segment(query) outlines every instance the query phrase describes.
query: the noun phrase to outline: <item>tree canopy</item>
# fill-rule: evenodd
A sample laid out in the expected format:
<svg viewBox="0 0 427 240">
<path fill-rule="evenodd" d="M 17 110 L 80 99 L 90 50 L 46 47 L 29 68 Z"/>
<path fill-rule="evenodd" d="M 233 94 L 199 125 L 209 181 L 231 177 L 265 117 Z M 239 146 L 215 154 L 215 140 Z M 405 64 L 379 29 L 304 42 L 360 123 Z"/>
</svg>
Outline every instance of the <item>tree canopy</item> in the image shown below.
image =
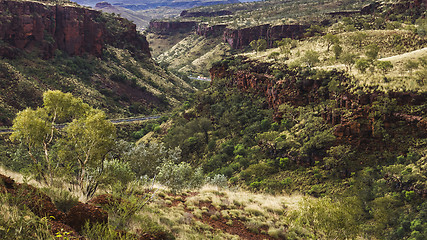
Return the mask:
<svg viewBox="0 0 427 240">
<path fill-rule="evenodd" d="M 13 142 L 18 142 L 25 146 L 32 160 L 35 170 L 35 175 L 41 178 L 48 183 L 52 185 L 54 175 L 60 170 L 61 166 L 70 166 L 70 175 L 74 176 L 83 190 L 87 166 L 97 167 L 101 164 L 110 150 L 114 142 L 115 136 L 115 128 L 113 124 L 106 119 L 105 113 L 100 110 L 94 109 L 80 99 L 74 97 L 69 93 L 65 93 L 56 90 L 54 91 L 48 91 L 43 94 L 43 107 L 40 107 L 35 110 L 28 108 L 18 113 L 13 123 L 13 132 L 10 138 Z M 60 123 L 65 125 L 58 125 Z"/>
</svg>

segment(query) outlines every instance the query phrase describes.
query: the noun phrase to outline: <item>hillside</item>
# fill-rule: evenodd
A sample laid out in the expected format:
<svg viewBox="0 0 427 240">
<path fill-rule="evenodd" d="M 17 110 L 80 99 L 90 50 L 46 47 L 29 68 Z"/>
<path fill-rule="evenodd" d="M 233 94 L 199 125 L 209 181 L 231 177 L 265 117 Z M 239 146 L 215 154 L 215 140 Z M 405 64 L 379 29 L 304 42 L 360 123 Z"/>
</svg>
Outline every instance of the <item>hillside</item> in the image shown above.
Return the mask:
<svg viewBox="0 0 427 240">
<path fill-rule="evenodd" d="M 261 2 L 252 2 L 194 8 L 182 12 L 179 18 L 150 21 L 147 37 L 138 33 L 135 25 L 116 16 L 98 12 L 69 3 L 62 5 L 34 2 L 3 1 L 0 28 L 2 32 L 0 71 L 4 124 L 13 124 L 12 131 L 0 134 L 0 238 L 5 239 L 226 239 L 320 239 L 427 240 L 427 26 L 425 1 L 374 1 L 354 0 L 328 1 L 298 0 L 292 1 L 268 0 Z M 170 110 L 161 117 L 144 121 L 113 124 L 108 117 L 155 113 Z M 191 81 L 190 76 L 209 76 L 210 81 Z"/>
<path fill-rule="evenodd" d="M 409 26 L 401 23 L 405 21 L 414 23 L 416 19 L 423 15 L 423 8 L 418 8 L 407 1 L 389 2 L 381 4 L 373 1 L 323 1 L 319 3 L 312 1 L 273 1 L 246 3 L 196 8 L 183 12 L 180 18 L 171 20 L 169 19 L 152 21 L 149 28 L 148 39 L 154 50 L 154 58 L 166 66 L 170 66 L 170 70 L 190 72 L 200 68 L 196 65 L 200 62 L 206 62 L 206 56 L 213 55 L 231 56 L 235 54 L 252 50 L 250 43 L 255 40 L 266 39 L 267 48 L 277 47 L 277 42 L 285 38 L 291 38 L 297 40 L 308 39 L 302 43 L 317 41 L 306 37 L 320 36 L 328 33 L 348 35 L 358 30 L 382 30 L 387 29 L 391 30 L 398 29 L 412 31 Z M 189 35 L 196 35 L 218 43 L 216 47 L 212 47 L 208 49 L 199 48 L 197 54 L 182 54 L 183 49 L 195 47 L 192 40 L 195 36 L 185 38 Z M 160 44 L 166 40 L 180 36 L 183 42 L 175 41 L 168 45 Z M 231 46 L 223 53 L 214 51 L 213 49 L 224 49 L 219 43 Z M 172 62 L 177 58 L 181 59 L 180 64 L 188 66 L 183 69 Z M 324 44 L 321 39 L 317 38 L 318 45 Z M 197 73 L 207 75 L 207 70 Z M 308 48 L 318 47 L 311 44 Z M 351 45 L 350 40 L 344 43 Z M 294 54 L 286 57 L 295 57 Z M 213 63 L 215 59 L 209 59 Z M 189 45 L 185 46 L 186 41 Z M 200 57 L 200 61 L 196 59 Z"/>
<path fill-rule="evenodd" d="M 143 31 L 148 27 L 150 20 L 155 19 L 173 18 L 178 17 L 183 10 L 194 7 L 217 4 L 229 4 L 239 2 L 236 0 L 212 0 L 214 1 L 206 0 L 199 1 L 199 0 L 180 1 L 164 0 L 140 1 L 129 1 L 115 0 L 109 1 L 87 0 L 77 0 L 76 3 L 86 6 L 89 6 L 97 10 L 109 13 L 114 13 L 131 21 L 137 25 L 138 31 Z"/>
<path fill-rule="evenodd" d="M 163 70 L 152 60 L 148 43 L 143 35 L 137 32 L 134 24 L 125 19 L 80 7 L 74 4 L 54 5 L 45 2 L 23 1 L 1 1 L 0 6 L 0 42 L 1 94 L 1 125 L 10 125 L 16 112 L 29 106 L 34 107 L 40 104 L 42 93 L 48 89 L 57 89 L 75 94 L 94 106 L 107 110 L 111 117 L 136 115 L 164 111 L 184 100 L 187 93 L 194 91 L 193 87 L 179 78 Z"/>
<path fill-rule="evenodd" d="M 106 2 L 98 2 L 93 8 L 96 10 L 102 11 L 108 13 L 112 13 L 116 14 L 133 22 L 137 26 L 137 30 L 141 32 L 145 30 L 148 27 L 150 20 L 154 19 L 167 18 L 172 18 L 178 16 L 182 10 L 173 8 L 165 7 L 158 7 L 153 9 L 141 10 L 135 10 L 128 9 L 118 5 L 112 5 Z"/>
</svg>

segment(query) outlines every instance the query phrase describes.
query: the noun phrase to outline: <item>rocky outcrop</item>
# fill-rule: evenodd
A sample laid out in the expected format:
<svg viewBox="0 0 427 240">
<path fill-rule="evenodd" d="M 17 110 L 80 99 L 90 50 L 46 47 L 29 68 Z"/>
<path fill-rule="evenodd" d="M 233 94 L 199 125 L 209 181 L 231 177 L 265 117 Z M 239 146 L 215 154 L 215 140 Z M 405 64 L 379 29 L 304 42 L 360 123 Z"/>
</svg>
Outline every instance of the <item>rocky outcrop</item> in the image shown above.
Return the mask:
<svg viewBox="0 0 427 240">
<path fill-rule="evenodd" d="M 196 34 L 200 36 L 209 37 L 218 37 L 224 34 L 224 30 L 226 29 L 227 25 L 216 25 L 210 26 L 206 24 L 199 24 L 196 29 Z"/>
<path fill-rule="evenodd" d="M 181 12 L 180 17 L 188 17 L 186 18 L 195 17 L 214 17 L 219 16 L 232 15 L 233 13 L 233 12 L 225 10 L 209 12 L 198 11 L 194 12 L 190 12 L 186 10 L 185 10 Z"/>
<path fill-rule="evenodd" d="M 149 26 L 148 30 L 155 33 L 160 34 L 168 35 L 169 34 L 176 33 L 181 32 L 179 33 L 184 33 L 192 31 L 196 28 L 197 23 L 195 21 L 181 22 L 158 21 L 151 21 L 149 25 Z"/>
<path fill-rule="evenodd" d="M 323 102 L 329 99 L 336 104 L 331 108 L 324 108 L 321 115 L 326 122 L 334 126 L 334 133 L 337 143 L 353 144 L 354 146 L 380 150 L 383 146 L 381 134 L 378 134 L 378 121 L 381 121 L 380 125 L 387 131 L 393 129 L 399 121 L 404 121 L 412 134 L 423 137 L 427 137 L 427 120 L 420 116 L 397 112 L 385 113 L 380 116 L 374 117 L 376 111 L 374 106 L 380 100 L 385 97 L 384 93 L 378 92 L 355 94 L 345 91 L 338 93 L 329 91 L 323 81 L 301 76 L 301 72 L 296 72 L 289 69 L 283 69 L 285 78 L 278 80 L 274 77 L 268 65 L 248 62 L 242 60 L 237 65 L 247 64 L 249 69 L 233 71 L 228 68 L 227 63 L 214 66 L 210 71 L 212 81 L 223 78 L 230 79 L 229 86 L 238 88 L 243 91 L 265 97 L 269 107 L 277 111 L 281 104 L 286 103 L 295 106 L 304 106 Z M 399 105 L 416 106 L 421 106 L 427 102 L 427 93 L 397 92 L 389 92 L 387 98 Z M 341 72 L 331 70 L 329 78 L 339 79 L 341 83 L 349 82 L 348 76 Z M 275 120 L 281 121 L 281 114 L 276 111 Z"/>
<path fill-rule="evenodd" d="M 340 11 L 328 12 L 327 14 L 333 17 L 341 16 L 345 16 L 346 17 L 351 16 L 356 14 L 360 14 L 362 12 L 359 10 L 348 10 L 346 11 Z"/>
<path fill-rule="evenodd" d="M 102 21 L 103 17 L 101 12 L 79 7 L 55 5 L 47 5 L 37 2 L 21 1 L 6 1 L 0 1 L 0 40 L 7 44 L 0 44 L 0 53 L 6 57 L 15 53 L 13 49 L 20 49 L 28 51 L 40 51 L 44 58 L 49 58 L 53 56 L 56 49 L 63 51 L 70 55 L 81 55 L 85 53 L 97 56 L 101 56 L 103 48 L 107 44 L 115 45 L 116 42 L 127 41 L 131 44 L 136 44 L 138 49 L 144 53 L 149 54 L 148 42 L 143 38 L 135 38 L 136 34 L 136 28 L 134 24 L 124 24 L 125 20 L 121 19 L 123 30 L 122 34 L 118 36 L 113 36 L 106 27 L 106 23 Z"/>
<path fill-rule="evenodd" d="M 272 47 L 275 41 L 284 38 L 292 38 L 294 39 L 301 38 L 309 26 L 296 24 L 294 25 L 280 25 L 272 26 L 268 24 L 239 29 L 234 29 L 226 28 L 223 35 L 223 41 L 228 43 L 232 48 L 239 49 L 249 46 L 249 43 L 254 40 L 261 39 L 267 40 L 268 46 Z"/>
</svg>

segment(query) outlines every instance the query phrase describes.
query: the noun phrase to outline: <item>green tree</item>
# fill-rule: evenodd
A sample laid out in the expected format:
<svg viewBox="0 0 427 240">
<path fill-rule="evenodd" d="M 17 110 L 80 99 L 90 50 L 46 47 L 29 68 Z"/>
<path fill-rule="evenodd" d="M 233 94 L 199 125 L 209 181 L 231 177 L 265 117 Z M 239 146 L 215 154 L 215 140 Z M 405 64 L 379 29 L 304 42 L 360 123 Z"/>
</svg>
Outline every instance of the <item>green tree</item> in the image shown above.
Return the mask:
<svg viewBox="0 0 427 240">
<path fill-rule="evenodd" d="M 333 45 L 332 49 L 334 53 L 335 57 L 335 59 L 339 59 L 343 51 L 342 47 L 338 44 L 334 44 L 336 45 Z"/>
<path fill-rule="evenodd" d="M 35 167 L 37 175 L 43 178 L 47 183 L 51 184 L 55 170 L 52 163 L 51 148 L 55 142 L 58 135 L 55 126 L 58 123 L 63 123 L 77 117 L 84 117 L 90 108 L 87 104 L 83 103 L 81 99 L 74 98 L 70 93 L 63 93 L 60 91 L 56 90 L 54 91 L 48 91 L 43 94 L 43 108 L 39 108 L 34 110 L 28 108 L 18 113 L 13 125 L 14 132 L 10 137 L 11 140 L 23 143 L 26 147 Z M 39 148 L 41 148 L 43 155 L 43 159 L 38 159 L 34 153 Z M 49 175 L 49 182 L 46 178 L 46 174 Z"/>
<path fill-rule="evenodd" d="M 363 44 L 367 36 L 367 34 L 363 32 L 356 32 L 355 34 L 350 37 L 350 39 L 351 43 L 355 45 L 360 48 Z"/>
<path fill-rule="evenodd" d="M 271 59 L 273 59 L 277 60 L 280 55 L 280 53 L 278 52 L 272 52 L 271 55 L 270 53 L 268 57 Z"/>
<path fill-rule="evenodd" d="M 251 44 L 249 44 L 251 48 L 257 52 L 261 51 L 265 51 L 263 50 L 267 49 L 267 41 L 264 39 L 257 39 L 259 40 L 254 40 L 249 43 Z"/>
<path fill-rule="evenodd" d="M 373 61 L 377 59 L 378 57 L 379 52 L 379 48 L 377 44 L 371 44 L 367 46 L 366 45 L 365 51 L 366 49 L 365 55 L 367 56 L 370 61 Z"/>
<path fill-rule="evenodd" d="M 291 49 L 295 47 L 296 47 L 296 41 L 291 39 L 292 38 L 285 38 L 279 41 L 276 41 L 276 44 L 279 48 L 281 53 L 285 55 L 285 57 L 289 57 L 291 54 Z"/>
<path fill-rule="evenodd" d="M 362 58 L 358 59 L 355 63 L 356 70 L 357 68 L 361 73 L 365 73 L 368 68 L 369 68 L 370 64 L 370 62 L 365 58 Z"/>
<path fill-rule="evenodd" d="M 417 19 L 415 23 L 417 26 L 416 30 L 417 34 L 423 37 L 427 35 L 427 19 L 423 18 L 418 18 L 420 19 Z"/>
<path fill-rule="evenodd" d="M 249 43 L 251 44 L 249 44 L 252 49 L 252 50 L 257 51 L 258 47 L 257 49 L 257 40 L 254 40 Z"/>
<path fill-rule="evenodd" d="M 267 49 L 267 41 L 264 39 L 258 39 L 257 42 L 257 50 L 259 51 L 263 51 Z"/>
<path fill-rule="evenodd" d="M 26 146 L 29 155 L 33 162 L 33 166 L 35 167 L 35 175 L 42 178 L 46 183 L 51 184 L 51 181 L 48 181 L 46 177 L 46 172 L 43 168 L 47 166 L 48 170 L 47 171 L 52 178 L 53 173 L 51 167 L 50 147 L 53 139 L 54 128 L 49 120 L 48 122 L 48 116 L 45 110 L 41 108 L 34 110 L 28 108 L 20 112 L 19 112 L 13 122 L 13 129 L 14 131 L 9 138 L 14 142 L 19 142 Z M 39 158 L 35 153 L 41 149 L 44 154 L 44 158 Z"/>
<path fill-rule="evenodd" d="M 327 152 L 328 156 L 324 158 L 325 162 L 326 165 L 336 174 L 340 173 L 343 177 L 347 176 L 346 172 L 354 159 L 354 152 L 351 150 L 351 146 L 337 145 L 339 146 L 331 147 Z"/>
<path fill-rule="evenodd" d="M 321 36 L 323 33 L 325 29 L 324 28 L 324 27 L 317 25 L 311 25 L 306 31 L 305 35 L 308 37 L 319 36 Z"/>
<path fill-rule="evenodd" d="M 383 75 L 385 75 L 393 68 L 393 64 L 389 61 L 377 61 L 376 65 L 378 69 L 382 72 Z"/>
<path fill-rule="evenodd" d="M 302 59 L 304 63 L 306 63 L 308 67 L 313 67 L 320 61 L 319 58 L 319 53 L 317 51 L 311 50 L 307 50 L 309 51 L 306 51 Z"/>
<path fill-rule="evenodd" d="M 357 55 L 352 53 L 346 52 L 341 57 L 341 61 L 346 67 L 346 71 L 351 71 L 352 68 L 356 61 L 357 57 Z"/>
<path fill-rule="evenodd" d="M 76 175 L 78 184 L 85 194 L 89 197 L 96 191 L 97 181 L 99 180 L 96 178 L 101 176 L 102 172 L 97 172 L 102 165 L 107 156 L 107 153 L 111 150 L 114 143 L 115 135 L 115 127 L 110 121 L 106 120 L 106 116 L 105 113 L 99 110 L 92 109 L 87 117 L 73 120 L 65 129 L 66 135 L 64 141 L 66 148 L 64 148 L 62 156 L 66 156 L 67 160 L 72 161 L 77 161 L 77 173 Z M 88 168 L 93 171 L 88 173 Z"/>
<path fill-rule="evenodd" d="M 105 119 L 105 115 L 102 111 L 94 109 L 69 93 L 63 93 L 59 91 L 48 91 L 43 94 L 43 108 L 39 108 L 35 110 L 30 109 L 26 109 L 18 113 L 14 121 L 13 127 L 14 131 L 10 138 L 13 141 L 19 142 L 25 145 L 35 168 L 35 174 L 42 177 L 44 181 L 51 184 L 56 170 L 60 167 L 74 169 L 77 173 L 78 183 L 83 190 L 84 186 L 86 166 L 90 164 L 91 167 L 98 168 L 105 158 L 113 143 L 115 135 L 115 128 L 112 123 Z M 57 123 L 62 123 L 73 120 L 69 125 L 57 125 Z M 42 152 L 43 157 L 39 157 L 35 152 Z M 60 149 L 54 155 L 54 149 Z M 49 175 L 49 181 L 45 176 Z"/>
<path fill-rule="evenodd" d="M 339 44 L 339 40 L 338 36 L 335 35 L 330 33 L 327 33 L 324 37 L 323 35 L 323 39 L 326 43 L 327 47 L 327 51 L 329 52 L 331 46 L 334 45 Z"/>
</svg>

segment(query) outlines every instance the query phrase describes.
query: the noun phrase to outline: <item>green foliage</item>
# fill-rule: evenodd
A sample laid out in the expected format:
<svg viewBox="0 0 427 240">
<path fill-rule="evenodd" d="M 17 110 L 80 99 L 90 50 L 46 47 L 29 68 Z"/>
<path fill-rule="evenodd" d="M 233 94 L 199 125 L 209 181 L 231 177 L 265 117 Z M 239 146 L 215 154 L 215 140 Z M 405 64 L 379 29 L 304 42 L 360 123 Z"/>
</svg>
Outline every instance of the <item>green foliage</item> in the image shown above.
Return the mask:
<svg viewBox="0 0 427 240">
<path fill-rule="evenodd" d="M 356 70 L 357 69 L 362 73 L 366 73 L 366 71 L 369 67 L 371 65 L 370 61 L 369 61 L 365 58 L 359 58 L 355 63 Z"/>
<path fill-rule="evenodd" d="M 280 54 L 279 52 L 271 52 L 273 53 L 269 54 L 268 58 L 277 60 Z"/>
<path fill-rule="evenodd" d="M 181 157 L 181 151 L 179 147 L 173 148 L 168 148 L 162 143 L 157 143 L 153 142 L 148 144 L 143 144 L 143 143 L 134 145 L 134 144 L 121 141 L 117 143 L 115 152 L 117 153 L 119 158 L 129 166 L 138 179 L 144 176 L 151 178 L 155 177 L 158 173 L 158 167 L 167 162 L 172 162 L 176 163 L 180 161 Z"/>
<path fill-rule="evenodd" d="M 129 182 L 135 180 L 135 174 L 132 170 L 130 166 L 129 162 L 119 161 L 121 160 L 115 159 L 111 159 L 113 160 L 108 160 L 104 161 L 103 165 L 104 169 L 103 179 L 99 182 L 108 186 L 113 185 L 119 182 L 122 186 L 126 186 Z"/>
<path fill-rule="evenodd" d="M 79 201 L 77 197 L 73 195 L 70 191 L 63 189 L 43 188 L 42 191 L 44 192 L 50 197 L 57 208 L 59 210 L 65 213 L 70 209 L 76 205 L 77 205 Z"/>
<path fill-rule="evenodd" d="M 326 239 L 349 239 L 354 238 L 358 235 L 360 224 L 359 219 L 362 215 L 362 209 L 359 202 L 356 200 L 351 198 L 339 200 L 334 200 L 330 198 L 323 198 L 319 199 L 305 199 L 301 204 L 300 209 L 293 211 L 288 218 L 296 224 L 291 227 L 290 231 L 294 231 L 299 232 L 293 229 L 300 227 L 308 231 L 312 238 L 319 239 L 323 238 Z"/>
<path fill-rule="evenodd" d="M 201 168 L 197 168 L 195 169 L 185 162 L 182 162 L 178 164 L 173 163 L 172 160 L 164 163 L 158 167 L 159 171 L 157 176 L 157 180 L 163 184 L 171 188 L 171 190 L 175 192 L 180 191 L 183 189 L 190 189 L 200 187 L 204 182 L 204 178 L 203 173 Z"/>
<path fill-rule="evenodd" d="M 369 61 L 373 61 L 377 59 L 378 57 L 379 52 L 379 48 L 377 44 L 371 44 L 365 47 L 366 52 L 365 53 Z"/>
<path fill-rule="evenodd" d="M 50 231 L 50 229 L 47 218 L 39 218 L 33 214 L 30 210 L 26 209 L 22 206 L 14 206 L 14 204 L 10 204 L 15 201 L 15 196 L 12 196 L 6 193 L 0 193 L 0 238 L 7 240 L 18 240 L 35 239 L 33 240 L 46 239 L 53 240 L 55 238 Z"/>
<path fill-rule="evenodd" d="M 303 58 L 302 56 L 302 61 L 309 67 L 313 67 L 320 61 L 319 58 L 319 53 L 313 50 L 309 50 L 305 52 Z"/>
<path fill-rule="evenodd" d="M 418 62 L 412 60 L 408 60 L 405 64 L 405 69 L 407 69 L 412 75 L 412 71 L 418 68 L 419 64 Z"/>
<path fill-rule="evenodd" d="M 217 174 L 212 177 L 207 177 L 205 183 L 208 184 L 215 186 L 221 187 L 224 188 L 228 186 L 227 179 L 227 177 L 225 175 L 221 174 Z"/>
<path fill-rule="evenodd" d="M 343 51 L 342 47 L 338 44 L 334 44 L 332 47 L 332 50 L 334 54 L 336 59 L 339 59 Z"/>
<path fill-rule="evenodd" d="M 88 239 L 93 240 L 126 240 L 131 239 L 129 240 L 134 240 L 138 239 L 138 237 L 132 234 L 125 232 L 119 232 L 116 230 L 114 226 L 107 224 L 103 224 L 99 223 L 91 224 L 87 223 L 84 227 L 82 231 L 83 235 Z"/>
<path fill-rule="evenodd" d="M 367 38 L 367 34 L 365 32 L 359 31 L 351 35 L 351 37 L 350 41 L 355 45 L 360 48 L 362 47 L 366 38 Z"/>
<path fill-rule="evenodd" d="M 393 64 L 389 61 L 377 61 L 376 64 L 377 68 L 381 71 L 383 75 L 385 75 L 393 68 Z"/>
<path fill-rule="evenodd" d="M 352 163 L 355 159 L 355 153 L 351 150 L 351 146 L 338 145 L 338 146 L 331 147 L 327 152 L 328 156 L 324 158 L 325 163 L 334 173 L 343 177 L 348 176 L 348 170 L 350 169 L 354 170 L 354 167 Z"/>
<path fill-rule="evenodd" d="M 327 51 L 329 52 L 331 46 L 334 45 L 338 45 L 339 47 L 338 43 L 339 45 L 339 40 L 338 36 L 335 35 L 330 33 L 327 33 L 327 34 L 323 36 L 323 38 L 327 45 Z"/>
<path fill-rule="evenodd" d="M 257 52 L 263 51 L 267 49 L 268 45 L 266 40 L 264 39 L 257 39 L 259 40 L 254 40 L 249 43 L 251 44 L 249 44 L 251 48 Z"/>
<path fill-rule="evenodd" d="M 81 189 L 88 189 L 85 183 L 94 186 L 93 183 L 85 182 L 88 178 L 86 170 L 87 167 L 95 168 L 101 164 L 109 151 L 114 140 L 115 134 L 115 128 L 112 123 L 106 120 L 106 116 L 102 111 L 93 109 L 79 99 L 75 98 L 70 93 L 63 93 L 59 91 L 47 91 L 44 95 L 44 106 L 35 110 L 27 109 L 19 113 L 14 121 L 14 132 L 10 137 L 11 141 L 16 141 L 21 143 L 27 147 L 28 153 L 33 161 L 34 170 L 35 175 L 41 176 L 44 181 L 51 184 L 55 175 L 63 175 L 70 180 L 70 178 L 76 177 L 77 183 Z M 60 131 L 55 128 L 57 122 L 63 123 L 72 119 L 73 120 Z M 39 155 L 35 152 L 43 152 Z M 92 175 L 91 179 L 95 179 Z"/>
<path fill-rule="evenodd" d="M 346 66 L 346 70 L 349 71 L 351 71 L 352 68 L 354 64 L 355 64 L 358 57 L 357 55 L 350 52 L 343 53 L 340 59 L 342 63 Z"/>
<path fill-rule="evenodd" d="M 419 18 L 415 23 L 417 26 L 416 31 L 419 36 L 425 37 L 427 34 L 427 20 L 424 18 Z"/>
<path fill-rule="evenodd" d="M 324 27 L 317 25 L 311 25 L 306 31 L 305 35 L 306 37 L 321 36 L 325 30 Z"/>
</svg>

